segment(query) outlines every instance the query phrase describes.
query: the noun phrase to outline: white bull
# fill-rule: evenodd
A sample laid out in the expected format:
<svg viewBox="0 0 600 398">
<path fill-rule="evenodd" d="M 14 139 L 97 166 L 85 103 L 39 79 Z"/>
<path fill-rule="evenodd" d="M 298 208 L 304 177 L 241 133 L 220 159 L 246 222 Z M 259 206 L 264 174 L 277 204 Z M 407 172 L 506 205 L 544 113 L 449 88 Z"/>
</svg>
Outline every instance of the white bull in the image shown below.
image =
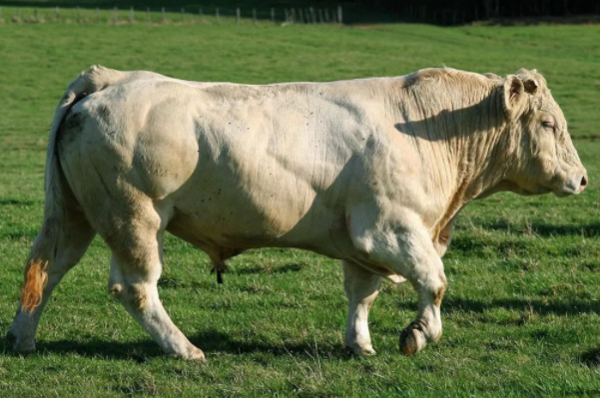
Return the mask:
<svg viewBox="0 0 600 398">
<path fill-rule="evenodd" d="M 193 346 L 169 318 L 158 297 L 157 282 L 161 273 L 163 235 L 166 230 L 207 252 L 217 270 L 225 268 L 225 260 L 248 249 L 271 246 L 303 248 L 342 260 L 349 310 L 345 344 L 359 354 L 373 353 L 367 322 L 369 309 L 377 297 L 383 276 L 395 282 L 409 280 L 418 293 L 418 317 L 401 333 L 400 350 L 409 356 L 442 336 L 440 306 L 447 285 L 441 257 L 447 248 L 456 216 L 468 202 L 505 189 L 526 195 L 550 192 L 560 195 L 581 193 L 587 183 L 586 173 L 571 142 L 564 117 L 539 72 L 522 70 L 503 78 L 448 69 L 427 69 L 402 77 L 319 83 L 296 83 L 261 86 L 186 82 L 147 72 L 122 72 L 94 66 L 72 83 L 58 107 L 51 130 L 46 169 L 45 221 L 27 262 L 20 306 L 9 333 L 17 351 L 34 351 L 36 329 L 44 304 L 65 273 L 78 262 L 97 232 L 112 250 L 109 290 L 168 354 L 189 359 L 204 359 L 203 351 Z"/>
</svg>

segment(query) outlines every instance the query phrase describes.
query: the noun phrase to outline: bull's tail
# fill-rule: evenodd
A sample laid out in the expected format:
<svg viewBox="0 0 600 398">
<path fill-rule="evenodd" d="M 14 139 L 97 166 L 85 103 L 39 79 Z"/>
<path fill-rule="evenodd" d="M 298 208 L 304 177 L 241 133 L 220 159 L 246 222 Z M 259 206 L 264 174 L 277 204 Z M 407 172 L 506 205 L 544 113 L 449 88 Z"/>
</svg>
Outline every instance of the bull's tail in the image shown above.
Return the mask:
<svg viewBox="0 0 600 398">
<path fill-rule="evenodd" d="M 51 126 L 47 154 L 45 178 L 45 197 L 44 222 L 41 230 L 35 241 L 26 264 L 24 286 L 21 293 L 21 310 L 32 311 L 41 304 L 43 292 L 48 279 L 48 269 L 56 259 L 62 230 L 65 226 L 67 208 L 66 204 L 65 191 L 68 187 L 60 167 L 56 148 L 57 136 L 62 122 L 70 109 L 80 100 L 86 96 L 115 83 L 124 77 L 125 73 L 93 65 L 88 71 L 84 72 L 70 84 L 58 106 Z"/>
</svg>

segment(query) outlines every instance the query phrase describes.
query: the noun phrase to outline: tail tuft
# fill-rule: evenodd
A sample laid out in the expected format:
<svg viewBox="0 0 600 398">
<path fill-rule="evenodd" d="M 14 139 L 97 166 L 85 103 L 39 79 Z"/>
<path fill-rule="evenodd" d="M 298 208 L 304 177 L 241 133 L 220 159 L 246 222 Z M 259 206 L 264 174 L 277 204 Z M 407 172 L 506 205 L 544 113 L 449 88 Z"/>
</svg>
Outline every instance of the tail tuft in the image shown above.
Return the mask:
<svg viewBox="0 0 600 398">
<path fill-rule="evenodd" d="M 47 282 L 48 277 L 47 270 L 49 263 L 50 262 L 37 259 L 30 259 L 27 263 L 25 274 L 25 283 L 21 293 L 21 310 L 26 311 L 33 312 L 33 310 L 41 304 L 43 292 Z"/>
</svg>

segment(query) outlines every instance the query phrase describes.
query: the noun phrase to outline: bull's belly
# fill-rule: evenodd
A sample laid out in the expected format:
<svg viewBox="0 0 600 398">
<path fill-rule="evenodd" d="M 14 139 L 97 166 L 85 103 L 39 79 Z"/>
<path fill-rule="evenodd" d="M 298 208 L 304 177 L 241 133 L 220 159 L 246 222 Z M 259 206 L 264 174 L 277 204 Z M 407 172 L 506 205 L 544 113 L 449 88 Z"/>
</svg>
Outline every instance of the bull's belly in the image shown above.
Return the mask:
<svg viewBox="0 0 600 398">
<path fill-rule="evenodd" d="M 353 244 L 346 225 L 343 213 L 315 204 L 301 217 L 291 220 L 288 214 L 280 219 L 272 214 L 268 217 L 256 211 L 255 207 L 242 204 L 228 205 L 230 198 L 223 197 L 216 205 L 207 205 L 205 199 L 195 200 L 196 205 L 190 205 L 191 201 L 181 202 L 175 205 L 174 214 L 168 225 L 167 230 L 176 236 L 192 244 L 206 252 L 214 260 L 225 260 L 248 249 L 268 247 L 281 247 L 305 249 L 337 259 L 352 260 L 373 272 L 387 278 L 395 283 L 403 282 L 404 278 L 388 267 L 371 263 L 366 255 L 357 251 Z M 284 208 L 273 204 L 275 214 L 284 214 Z M 287 229 L 282 229 L 281 225 L 286 225 Z M 196 199 L 204 197 L 200 194 Z"/>
<path fill-rule="evenodd" d="M 283 247 L 305 249 L 337 259 L 349 259 L 355 261 L 365 268 L 390 280 L 394 283 L 400 283 L 405 280 L 402 276 L 395 273 L 392 269 L 365 261 L 365 256 L 357 251 L 353 246 L 345 226 L 333 220 L 325 220 L 321 219 L 318 225 L 308 224 L 299 219 L 294 228 L 282 234 L 274 233 L 270 228 L 268 221 L 254 223 L 254 228 L 246 228 L 243 222 L 229 221 L 221 219 L 219 223 L 216 216 L 214 224 L 208 223 L 195 215 L 197 211 L 210 211 L 206 209 L 177 209 L 167 228 L 172 234 L 192 244 L 206 252 L 214 260 L 225 260 L 248 249 L 268 247 Z M 219 215 L 224 216 L 227 211 L 222 211 Z"/>
<path fill-rule="evenodd" d="M 284 247 L 305 249 L 334 258 L 349 258 L 355 255 L 355 250 L 348 232 L 343 215 L 318 205 L 311 207 L 303 215 L 291 214 L 283 205 L 274 203 L 271 208 L 264 205 L 258 206 L 250 201 L 242 202 L 225 196 L 209 203 L 199 194 L 195 200 L 188 200 L 175 203 L 172 217 L 167 227 L 168 231 L 205 251 L 211 256 L 226 257 L 248 249 L 267 247 Z"/>
</svg>

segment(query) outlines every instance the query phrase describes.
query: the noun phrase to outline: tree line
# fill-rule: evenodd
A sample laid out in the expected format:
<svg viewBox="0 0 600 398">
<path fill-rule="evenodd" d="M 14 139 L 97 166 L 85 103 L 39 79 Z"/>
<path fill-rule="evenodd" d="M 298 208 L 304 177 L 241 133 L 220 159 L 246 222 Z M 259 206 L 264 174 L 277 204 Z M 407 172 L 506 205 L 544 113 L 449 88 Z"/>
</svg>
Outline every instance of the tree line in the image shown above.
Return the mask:
<svg viewBox="0 0 600 398">
<path fill-rule="evenodd" d="M 600 0 L 461 0 L 349 0 L 344 3 L 358 4 L 380 11 L 390 12 L 399 17 L 410 20 L 447 24 L 452 24 L 470 22 L 477 20 L 483 20 L 509 18 L 529 18 L 566 17 L 574 15 L 600 14 Z"/>
</svg>

